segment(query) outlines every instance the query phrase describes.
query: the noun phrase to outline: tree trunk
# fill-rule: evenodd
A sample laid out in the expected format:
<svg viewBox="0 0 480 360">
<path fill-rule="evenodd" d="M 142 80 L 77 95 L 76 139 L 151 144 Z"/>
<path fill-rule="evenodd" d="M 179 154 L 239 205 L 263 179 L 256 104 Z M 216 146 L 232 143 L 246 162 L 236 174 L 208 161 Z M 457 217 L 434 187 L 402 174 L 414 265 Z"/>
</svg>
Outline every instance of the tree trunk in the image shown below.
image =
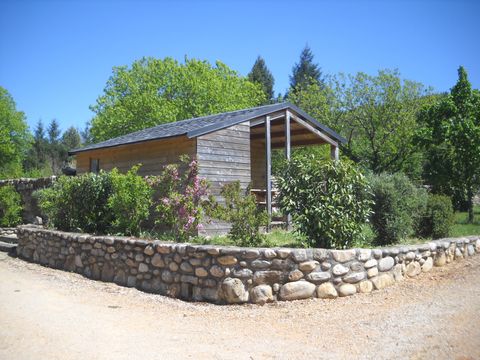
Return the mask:
<svg viewBox="0 0 480 360">
<path fill-rule="evenodd" d="M 468 196 L 467 202 L 468 200 L 468 223 L 473 223 L 474 219 L 474 211 L 473 196 L 473 192 L 470 188 L 467 192 L 467 198 Z"/>
</svg>

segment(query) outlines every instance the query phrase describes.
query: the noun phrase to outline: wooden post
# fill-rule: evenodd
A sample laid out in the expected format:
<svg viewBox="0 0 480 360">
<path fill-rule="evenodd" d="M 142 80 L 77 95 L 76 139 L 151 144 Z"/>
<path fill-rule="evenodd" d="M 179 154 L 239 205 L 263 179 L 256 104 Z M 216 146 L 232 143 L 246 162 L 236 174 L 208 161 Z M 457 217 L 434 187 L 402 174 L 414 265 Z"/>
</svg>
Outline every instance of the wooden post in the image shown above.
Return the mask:
<svg viewBox="0 0 480 360">
<path fill-rule="evenodd" d="M 331 159 L 335 161 L 338 161 L 339 159 L 339 150 L 338 146 L 332 145 L 331 146 Z"/>
<path fill-rule="evenodd" d="M 270 232 L 270 224 L 272 213 L 272 199 L 271 164 L 271 135 L 270 116 L 266 116 L 265 121 L 265 139 L 266 161 L 266 205 L 268 217 L 267 231 Z"/>
<path fill-rule="evenodd" d="M 285 156 L 288 162 L 291 158 L 291 140 L 290 119 L 290 112 L 287 110 L 285 114 Z M 291 221 L 291 216 L 290 214 L 286 214 L 286 229 L 288 230 L 290 229 Z"/>
</svg>

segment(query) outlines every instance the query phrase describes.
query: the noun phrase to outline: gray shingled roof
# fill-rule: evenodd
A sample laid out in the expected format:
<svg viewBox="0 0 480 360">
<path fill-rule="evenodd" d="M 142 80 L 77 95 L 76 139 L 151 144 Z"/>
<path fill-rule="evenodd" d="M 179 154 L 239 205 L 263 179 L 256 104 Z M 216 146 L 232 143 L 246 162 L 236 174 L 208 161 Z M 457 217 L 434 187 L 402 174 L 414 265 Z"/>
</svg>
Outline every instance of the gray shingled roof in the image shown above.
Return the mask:
<svg viewBox="0 0 480 360">
<path fill-rule="evenodd" d="M 252 108 L 217 114 L 174 122 L 168 123 L 145 129 L 108 140 L 69 151 L 70 155 L 86 151 L 118 146 L 183 135 L 192 138 L 217 130 L 231 126 L 275 112 L 287 109 L 290 109 L 295 112 L 320 130 L 341 143 L 345 143 L 346 139 L 341 136 L 334 131 L 319 122 L 294 105 L 286 102 Z"/>
</svg>

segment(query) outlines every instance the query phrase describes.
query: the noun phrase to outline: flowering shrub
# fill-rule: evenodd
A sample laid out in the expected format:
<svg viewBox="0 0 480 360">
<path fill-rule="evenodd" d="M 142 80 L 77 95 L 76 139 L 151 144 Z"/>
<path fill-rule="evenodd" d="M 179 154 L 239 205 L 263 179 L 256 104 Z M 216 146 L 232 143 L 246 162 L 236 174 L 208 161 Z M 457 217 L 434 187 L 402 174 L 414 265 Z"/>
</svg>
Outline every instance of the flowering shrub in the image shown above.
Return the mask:
<svg viewBox="0 0 480 360">
<path fill-rule="evenodd" d="M 208 182 L 198 176 L 198 165 L 195 159 L 191 160 L 188 156 L 182 156 L 180 165 L 175 164 L 166 166 L 160 176 L 148 178 L 149 183 L 155 188 L 158 201 L 156 208 L 156 224 L 167 227 L 177 239 L 185 241 L 191 236 L 197 235 L 197 231 L 202 229 L 203 212 L 202 205 L 210 200 L 206 199 L 209 186 Z"/>
</svg>

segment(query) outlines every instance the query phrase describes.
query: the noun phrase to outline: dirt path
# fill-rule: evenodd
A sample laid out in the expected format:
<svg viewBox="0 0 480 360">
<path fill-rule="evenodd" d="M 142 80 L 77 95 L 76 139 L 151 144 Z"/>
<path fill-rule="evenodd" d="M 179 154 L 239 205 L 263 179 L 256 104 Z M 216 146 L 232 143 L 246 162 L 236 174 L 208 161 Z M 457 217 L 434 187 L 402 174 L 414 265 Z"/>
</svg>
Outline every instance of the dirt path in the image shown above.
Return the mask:
<svg viewBox="0 0 480 360">
<path fill-rule="evenodd" d="M 188 303 L 86 279 L 78 275 L 51 269 L 8 257 L 0 253 L 0 359 L 185 359 L 331 359 L 384 359 L 401 358 L 424 359 L 480 359 L 480 256 L 461 261 L 405 281 L 382 291 L 331 300 L 312 300 L 280 303 L 263 306 L 221 306 Z"/>
</svg>

